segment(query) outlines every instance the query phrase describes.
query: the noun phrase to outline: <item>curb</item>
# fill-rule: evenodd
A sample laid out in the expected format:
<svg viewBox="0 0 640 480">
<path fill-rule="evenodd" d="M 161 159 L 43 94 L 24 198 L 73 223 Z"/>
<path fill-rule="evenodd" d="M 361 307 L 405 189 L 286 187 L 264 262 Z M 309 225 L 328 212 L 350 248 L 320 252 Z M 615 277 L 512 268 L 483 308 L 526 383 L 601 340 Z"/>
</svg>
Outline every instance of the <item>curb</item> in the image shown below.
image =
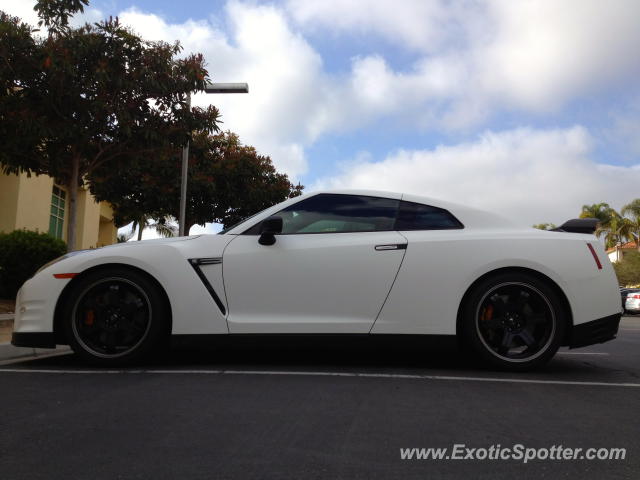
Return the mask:
<svg viewBox="0 0 640 480">
<path fill-rule="evenodd" d="M 58 346 L 54 349 L 48 349 L 24 347 L 17 347 L 8 342 L 6 343 L 0 343 L 0 361 L 16 359 L 23 357 L 32 357 L 47 356 L 55 354 L 70 352 L 72 350 L 67 346 Z"/>
</svg>

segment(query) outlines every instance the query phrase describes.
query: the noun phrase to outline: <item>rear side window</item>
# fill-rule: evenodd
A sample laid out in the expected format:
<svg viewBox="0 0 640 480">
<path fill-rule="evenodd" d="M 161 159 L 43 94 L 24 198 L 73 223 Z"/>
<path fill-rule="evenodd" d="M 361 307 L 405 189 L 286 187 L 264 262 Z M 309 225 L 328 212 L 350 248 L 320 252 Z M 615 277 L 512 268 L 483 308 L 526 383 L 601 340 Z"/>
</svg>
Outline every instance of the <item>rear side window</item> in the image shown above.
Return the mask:
<svg viewBox="0 0 640 480">
<path fill-rule="evenodd" d="M 451 213 L 446 210 L 439 208 L 417 203 L 402 201 L 401 203 L 396 222 L 395 230 L 401 231 L 418 230 L 462 229 L 464 227 L 461 222 L 454 217 Z"/>
</svg>

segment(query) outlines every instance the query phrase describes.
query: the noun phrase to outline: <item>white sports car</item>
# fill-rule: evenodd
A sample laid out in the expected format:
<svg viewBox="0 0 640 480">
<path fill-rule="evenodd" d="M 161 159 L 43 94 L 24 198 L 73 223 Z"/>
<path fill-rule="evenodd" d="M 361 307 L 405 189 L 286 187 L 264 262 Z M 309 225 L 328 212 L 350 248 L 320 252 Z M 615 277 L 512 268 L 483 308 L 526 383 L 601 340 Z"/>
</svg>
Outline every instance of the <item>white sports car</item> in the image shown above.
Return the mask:
<svg viewBox="0 0 640 480">
<path fill-rule="evenodd" d="M 464 346 L 491 365 L 519 371 L 546 363 L 562 344 L 577 347 L 614 339 L 621 315 L 619 292 L 615 274 L 602 246 L 593 235 L 596 219 L 570 220 L 554 232 L 516 228 L 502 218 L 486 212 L 418 196 L 372 191 L 334 191 L 303 195 L 278 204 L 217 235 L 203 235 L 120 244 L 93 250 L 72 252 L 46 265 L 18 291 L 13 345 L 47 347 L 68 343 L 80 357 L 100 365 L 112 366 L 137 361 L 172 338 L 196 335 L 294 334 L 387 335 L 456 335 Z"/>
</svg>

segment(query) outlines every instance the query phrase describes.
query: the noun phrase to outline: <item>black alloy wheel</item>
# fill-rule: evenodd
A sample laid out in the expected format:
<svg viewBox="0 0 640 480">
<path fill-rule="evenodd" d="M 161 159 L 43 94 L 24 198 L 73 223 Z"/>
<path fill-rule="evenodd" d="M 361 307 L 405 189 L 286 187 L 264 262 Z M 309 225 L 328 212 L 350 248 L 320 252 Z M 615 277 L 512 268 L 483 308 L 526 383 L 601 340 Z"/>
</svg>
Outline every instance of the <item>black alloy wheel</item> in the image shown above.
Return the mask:
<svg viewBox="0 0 640 480">
<path fill-rule="evenodd" d="M 108 366 L 117 366 L 127 364 L 140 359 L 150 353 L 152 349 L 161 343 L 161 337 L 167 333 L 167 314 L 166 301 L 155 285 L 143 274 L 122 268 L 115 268 L 91 273 L 81 278 L 73 287 L 65 314 L 65 330 L 70 344 L 74 351 L 84 359 L 94 364 Z"/>
<path fill-rule="evenodd" d="M 484 281 L 474 289 L 464 310 L 463 325 L 465 338 L 479 356 L 494 366 L 511 370 L 524 370 L 544 364 L 555 354 L 563 338 L 566 325 L 566 315 L 557 294 L 549 285 L 532 275 L 516 273 L 496 276 Z"/>
</svg>

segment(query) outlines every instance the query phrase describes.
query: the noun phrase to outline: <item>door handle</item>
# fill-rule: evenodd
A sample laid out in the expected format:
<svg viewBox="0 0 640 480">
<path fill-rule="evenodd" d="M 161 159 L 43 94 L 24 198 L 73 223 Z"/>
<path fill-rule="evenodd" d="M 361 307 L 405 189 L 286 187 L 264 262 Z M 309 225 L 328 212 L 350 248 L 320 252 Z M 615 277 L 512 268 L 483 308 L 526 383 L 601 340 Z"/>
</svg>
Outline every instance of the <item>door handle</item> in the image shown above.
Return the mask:
<svg viewBox="0 0 640 480">
<path fill-rule="evenodd" d="M 382 245 L 377 245 L 374 247 L 376 251 L 395 250 L 407 249 L 407 244 L 384 244 Z"/>
</svg>

